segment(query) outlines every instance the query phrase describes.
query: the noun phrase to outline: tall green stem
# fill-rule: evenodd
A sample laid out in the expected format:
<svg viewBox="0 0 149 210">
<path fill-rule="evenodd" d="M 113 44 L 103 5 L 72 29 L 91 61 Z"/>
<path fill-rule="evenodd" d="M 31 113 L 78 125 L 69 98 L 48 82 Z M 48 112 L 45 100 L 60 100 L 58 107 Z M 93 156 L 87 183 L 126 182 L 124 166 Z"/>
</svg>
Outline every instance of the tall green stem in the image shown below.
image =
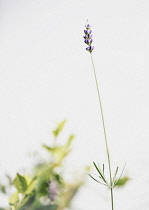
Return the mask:
<svg viewBox="0 0 149 210">
<path fill-rule="evenodd" d="M 108 145 L 106 131 L 104 119 L 103 110 L 102 106 L 100 93 L 99 88 L 99 87 L 96 74 L 94 63 L 92 55 L 92 53 L 90 53 L 91 57 L 92 64 L 94 72 L 94 75 L 96 84 L 98 96 L 100 107 L 101 115 L 102 119 L 102 123 L 104 132 L 104 136 L 106 147 L 107 156 L 109 169 L 110 183 L 111 188 L 110 186 L 111 197 L 111 202 L 112 210 L 114 210 L 113 195 L 112 179 L 111 165 L 110 158 L 109 150 Z"/>
</svg>

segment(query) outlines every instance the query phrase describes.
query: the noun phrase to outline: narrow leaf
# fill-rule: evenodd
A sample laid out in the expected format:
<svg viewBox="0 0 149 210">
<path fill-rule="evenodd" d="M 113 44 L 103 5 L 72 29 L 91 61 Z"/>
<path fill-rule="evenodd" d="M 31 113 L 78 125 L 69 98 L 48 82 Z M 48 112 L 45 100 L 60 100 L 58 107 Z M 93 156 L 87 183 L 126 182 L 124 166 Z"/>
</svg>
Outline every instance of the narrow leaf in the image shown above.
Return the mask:
<svg viewBox="0 0 149 210">
<path fill-rule="evenodd" d="M 101 182 L 96 179 L 90 174 L 88 174 L 92 179 L 100 184 L 107 186 L 108 185 Z"/>
<path fill-rule="evenodd" d="M 100 170 L 95 163 L 94 161 L 93 163 L 96 169 L 102 178 L 105 183 L 107 183 L 107 182 L 104 177 L 104 176 L 101 172 Z"/>
<path fill-rule="evenodd" d="M 70 135 L 68 140 L 66 144 L 66 148 L 68 148 L 71 144 L 75 136 L 74 135 Z"/>
<path fill-rule="evenodd" d="M 56 129 L 52 131 L 52 132 L 55 137 L 56 138 L 62 130 L 66 122 L 66 120 L 65 120 L 60 123 L 58 125 Z"/>
<path fill-rule="evenodd" d="M 117 167 L 113 178 L 113 183 L 114 183 L 117 175 L 118 169 L 120 167 Z"/>
<path fill-rule="evenodd" d="M 104 163 L 103 165 L 103 176 L 104 174 Z"/>
<path fill-rule="evenodd" d="M 114 187 L 116 184 L 120 179 L 124 171 L 126 164 L 126 162 L 121 173 L 118 179 L 114 182 Z"/>
<path fill-rule="evenodd" d="M 52 147 L 48 147 L 48 146 L 43 144 L 42 146 L 48 151 L 51 152 L 53 152 L 54 148 Z"/>
</svg>

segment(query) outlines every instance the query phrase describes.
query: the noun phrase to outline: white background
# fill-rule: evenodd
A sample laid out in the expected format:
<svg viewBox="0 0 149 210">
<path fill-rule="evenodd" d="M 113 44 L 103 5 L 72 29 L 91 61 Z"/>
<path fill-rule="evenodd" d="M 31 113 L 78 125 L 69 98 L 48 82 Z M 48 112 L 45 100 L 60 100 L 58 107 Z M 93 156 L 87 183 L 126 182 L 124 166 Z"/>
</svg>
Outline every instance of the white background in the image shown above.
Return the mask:
<svg viewBox="0 0 149 210">
<path fill-rule="evenodd" d="M 118 165 L 122 166 L 127 162 L 125 174 L 131 176 L 131 181 L 124 189 L 115 191 L 115 210 L 148 210 L 149 206 L 149 143 L 149 73 L 147 60 L 149 43 L 148 39 L 149 35 L 149 0 L 109 0 L 101 1 L 95 0 L 91 1 L 87 0 L 59 0 L 55 1 L 49 0 L 0 0 L 0 7 L 0 175 L 1 179 L 6 172 L 14 176 L 20 169 L 30 167 L 31 161 L 28 157 L 28 152 L 39 151 L 42 143 L 49 143 L 51 139 L 51 131 L 63 118 L 68 120 L 64 131 L 63 138 L 73 132 L 76 136 L 73 146 L 73 152 L 70 157 L 68 165 L 79 172 L 83 171 L 85 165 L 92 165 L 92 160 L 101 163 L 106 160 L 102 127 L 97 96 L 90 55 L 86 50 L 83 41 L 83 31 L 87 18 L 92 26 L 95 50 L 94 48 L 93 55 L 100 87 L 109 144 L 113 167 Z M 74 210 L 110 210 L 109 192 L 99 185 L 87 178 L 87 184 L 79 193 L 74 203 Z M 0 205 L 7 203 L 1 197 Z"/>
</svg>

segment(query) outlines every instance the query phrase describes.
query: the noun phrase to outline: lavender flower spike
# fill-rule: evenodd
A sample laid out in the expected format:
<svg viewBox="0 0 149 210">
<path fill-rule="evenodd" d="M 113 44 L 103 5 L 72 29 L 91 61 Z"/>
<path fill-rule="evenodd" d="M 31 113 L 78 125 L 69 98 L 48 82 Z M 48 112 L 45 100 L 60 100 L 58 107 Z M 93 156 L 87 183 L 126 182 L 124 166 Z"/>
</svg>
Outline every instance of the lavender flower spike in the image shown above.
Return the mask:
<svg viewBox="0 0 149 210">
<path fill-rule="evenodd" d="M 89 46 L 85 49 L 89 52 L 92 53 L 92 52 L 94 48 L 95 47 L 91 46 L 92 42 L 93 42 L 92 35 L 92 30 L 89 29 L 91 28 L 90 24 L 86 24 L 88 25 L 85 25 L 86 30 L 85 28 L 84 33 L 85 34 L 83 38 L 84 38 L 85 45 L 86 44 Z"/>
</svg>

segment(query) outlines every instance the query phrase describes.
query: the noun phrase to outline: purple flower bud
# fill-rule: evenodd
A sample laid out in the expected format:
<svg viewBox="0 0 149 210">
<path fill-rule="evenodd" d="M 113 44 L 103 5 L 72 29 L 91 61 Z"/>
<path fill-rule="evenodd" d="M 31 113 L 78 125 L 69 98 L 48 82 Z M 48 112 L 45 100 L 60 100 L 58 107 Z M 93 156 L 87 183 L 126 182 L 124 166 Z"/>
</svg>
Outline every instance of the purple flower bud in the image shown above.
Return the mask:
<svg viewBox="0 0 149 210">
<path fill-rule="evenodd" d="M 90 24 L 89 24 L 85 25 L 85 26 L 87 30 L 91 28 Z"/>
<path fill-rule="evenodd" d="M 48 196 L 51 201 L 52 202 L 56 200 L 58 196 L 59 192 L 59 186 L 57 182 L 56 181 L 52 181 L 52 183 L 50 180 L 49 185 L 49 196 Z"/>
<path fill-rule="evenodd" d="M 86 38 L 84 42 L 88 45 L 89 43 L 89 39 L 88 41 Z"/>
<path fill-rule="evenodd" d="M 86 50 L 89 51 L 90 49 L 90 47 L 87 47 Z"/>
<path fill-rule="evenodd" d="M 92 34 L 88 34 L 87 37 L 89 39 L 93 38 L 92 37 Z"/>
<path fill-rule="evenodd" d="M 91 53 L 93 51 L 94 47 L 94 46 L 90 46 L 85 49 Z"/>
<path fill-rule="evenodd" d="M 92 33 L 92 30 L 89 30 L 87 31 L 89 35 L 90 34 Z"/>
<path fill-rule="evenodd" d="M 87 35 L 92 33 L 92 30 L 84 30 L 84 33 Z"/>
<path fill-rule="evenodd" d="M 89 45 L 91 45 L 93 41 L 93 40 L 92 38 L 89 42 Z"/>
<path fill-rule="evenodd" d="M 82 37 L 85 39 L 88 39 L 88 36 L 86 35 Z"/>
<path fill-rule="evenodd" d="M 85 39 L 85 41 L 84 42 L 88 45 L 90 46 L 91 45 L 93 40 L 91 39 L 92 40 Z"/>
<path fill-rule="evenodd" d="M 92 38 L 92 34 L 86 34 L 86 35 L 82 37 L 85 39 L 91 39 Z"/>
<path fill-rule="evenodd" d="M 88 34 L 88 30 L 84 30 L 84 33 L 87 34 Z"/>
</svg>

